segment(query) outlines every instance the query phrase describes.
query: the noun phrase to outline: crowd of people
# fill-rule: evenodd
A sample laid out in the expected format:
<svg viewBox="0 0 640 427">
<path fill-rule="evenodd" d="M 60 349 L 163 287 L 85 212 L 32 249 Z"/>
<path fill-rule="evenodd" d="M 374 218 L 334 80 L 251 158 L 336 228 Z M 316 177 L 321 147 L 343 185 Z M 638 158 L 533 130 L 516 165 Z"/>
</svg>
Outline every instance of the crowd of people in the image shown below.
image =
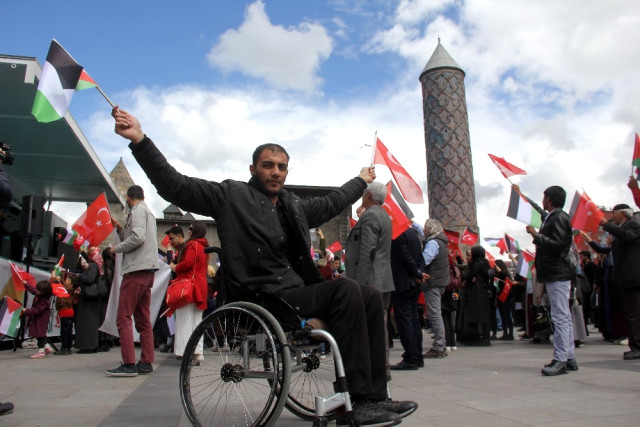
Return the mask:
<svg viewBox="0 0 640 427">
<path fill-rule="evenodd" d="M 417 370 L 425 365 L 425 359 L 444 359 L 460 345 L 491 346 L 493 340 L 515 341 L 516 337 L 538 343 L 553 343 L 553 360 L 541 369 L 542 375 L 553 376 L 579 370 L 574 351 L 585 340 L 590 322 L 611 342 L 627 338 L 630 350 L 623 355 L 625 360 L 640 359 L 640 272 L 634 258 L 640 248 L 640 227 L 628 205 L 615 205 L 612 220 L 600 222 L 610 239 L 602 244 L 580 232 L 597 256 L 584 249 L 578 256 L 569 217 L 563 209 L 567 192 L 557 185 L 545 189 L 541 207 L 520 192 L 543 217 L 540 228 L 526 227 L 536 248 L 534 267 L 527 278 L 515 273 L 516 257 L 490 262 L 483 246 L 473 246 L 463 254 L 451 250 L 442 222 L 429 217 L 423 227 L 414 226 L 392 239 L 392 223 L 383 207 L 388 188 L 375 181 L 375 168 L 365 166 L 355 178 L 327 196 L 303 200 L 283 189 L 288 170 L 289 154 L 277 143 L 256 147 L 250 167 L 249 183 L 229 180 L 219 183 L 183 176 L 172 167 L 142 130 L 137 118 L 115 107 L 116 133 L 129 140 L 133 155 L 163 198 L 189 211 L 217 219 L 219 237 L 228 260 L 225 288 L 230 296 L 241 296 L 246 279 L 277 276 L 280 280 L 266 283 L 263 290 L 279 297 L 296 308 L 302 317 L 323 317 L 342 351 L 348 390 L 353 400 L 353 419 L 360 425 L 393 425 L 417 409 L 416 402 L 390 400 L 388 389 L 392 370 Z M 193 302 L 176 309 L 173 329 L 162 315 L 154 327 L 150 320 L 150 292 L 159 262 L 155 219 L 144 201 L 144 190 L 134 185 L 126 193 L 130 212 L 124 227 L 113 220 L 122 242 L 101 252 L 96 247 L 80 254 L 75 272 L 25 287 L 35 295 L 32 306 L 24 311 L 31 336 L 37 339 L 36 360 L 54 352 L 46 338 L 46 324 L 52 291 L 51 282 L 60 282 L 71 295 L 57 300 L 62 347 L 55 354 L 87 353 L 110 350 L 115 338 L 97 331 L 104 318 L 108 297 L 93 288 L 101 280 L 112 286 L 115 253 L 122 253 L 122 281 L 119 291 L 117 322 L 122 365 L 104 373 L 109 376 L 122 377 L 153 373 L 154 349 L 161 345 L 180 359 L 190 336 L 205 314 L 216 307 L 214 275 L 207 253 L 206 225 L 201 221 L 191 222 L 187 237 L 178 225 L 166 231 L 172 249 L 163 260 L 170 265 L 173 279 L 193 278 Z M 328 252 L 320 226 L 360 199 L 363 203 L 357 210 L 359 219 L 350 231 L 343 254 Z M 402 361 L 391 365 L 388 350 L 397 336 L 403 348 Z M 140 357 L 136 363 L 132 317 L 140 334 Z M 194 362 L 199 365 L 205 358 L 202 341 L 196 348 Z M 312 247 L 308 230 L 316 228 L 319 247 Z M 425 330 L 432 335 L 429 349 L 423 349 Z M 634 179 L 629 185 L 638 202 L 640 192 Z M 338 426 L 351 422 L 338 413 Z"/>
</svg>

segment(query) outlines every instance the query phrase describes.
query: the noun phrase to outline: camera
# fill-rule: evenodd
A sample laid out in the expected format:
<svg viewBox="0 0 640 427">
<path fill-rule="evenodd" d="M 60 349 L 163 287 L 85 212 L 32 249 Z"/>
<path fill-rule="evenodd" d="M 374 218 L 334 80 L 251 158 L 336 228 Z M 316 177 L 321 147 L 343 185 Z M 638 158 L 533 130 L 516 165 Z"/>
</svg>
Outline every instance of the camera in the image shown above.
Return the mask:
<svg viewBox="0 0 640 427">
<path fill-rule="evenodd" d="M 11 148 L 11 145 L 7 143 L 0 141 L 0 149 L 5 153 L 0 153 L 0 160 L 2 160 L 2 163 L 6 165 L 13 165 L 14 159 L 14 155 L 10 152 Z"/>
</svg>

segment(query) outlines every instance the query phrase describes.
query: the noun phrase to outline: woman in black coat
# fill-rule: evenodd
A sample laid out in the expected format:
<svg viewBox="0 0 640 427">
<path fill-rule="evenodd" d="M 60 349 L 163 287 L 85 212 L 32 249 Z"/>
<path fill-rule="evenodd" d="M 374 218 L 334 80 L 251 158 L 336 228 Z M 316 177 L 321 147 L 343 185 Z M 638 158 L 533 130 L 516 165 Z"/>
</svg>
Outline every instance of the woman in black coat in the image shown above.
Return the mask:
<svg viewBox="0 0 640 427">
<path fill-rule="evenodd" d="M 100 298 L 91 298 L 86 295 L 85 289 L 96 282 L 100 274 L 98 264 L 88 256 L 85 252 L 81 252 L 79 260 L 79 274 L 71 279 L 75 288 L 79 289 L 78 305 L 76 311 L 75 334 L 74 347 L 78 349 L 77 353 L 92 353 L 96 352 L 99 346 L 99 334 L 98 329 L 100 325 L 101 309 L 101 305 Z"/>
<path fill-rule="evenodd" d="M 482 346 L 490 346 L 490 330 L 489 326 L 490 318 L 491 288 L 494 283 L 490 283 L 489 264 L 485 256 L 485 249 L 476 245 L 476 247 L 471 248 L 471 262 L 469 265 L 465 276 L 464 287 L 465 308 L 464 319 L 468 326 L 474 329 L 481 325 L 481 339 L 476 344 Z"/>
</svg>

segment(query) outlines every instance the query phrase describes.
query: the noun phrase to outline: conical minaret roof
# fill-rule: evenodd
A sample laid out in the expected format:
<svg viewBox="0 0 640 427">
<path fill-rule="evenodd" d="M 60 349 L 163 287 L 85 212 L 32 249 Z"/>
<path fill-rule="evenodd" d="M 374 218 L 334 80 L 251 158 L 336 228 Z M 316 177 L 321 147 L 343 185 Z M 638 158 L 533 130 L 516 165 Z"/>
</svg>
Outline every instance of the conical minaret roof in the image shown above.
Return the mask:
<svg viewBox="0 0 640 427">
<path fill-rule="evenodd" d="M 438 37 L 438 44 L 436 48 L 420 76 L 428 72 L 436 69 L 445 68 L 452 68 L 460 70 L 464 75 L 464 71 L 459 65 L 451 56 L 442 45 Z"/>
</svg>

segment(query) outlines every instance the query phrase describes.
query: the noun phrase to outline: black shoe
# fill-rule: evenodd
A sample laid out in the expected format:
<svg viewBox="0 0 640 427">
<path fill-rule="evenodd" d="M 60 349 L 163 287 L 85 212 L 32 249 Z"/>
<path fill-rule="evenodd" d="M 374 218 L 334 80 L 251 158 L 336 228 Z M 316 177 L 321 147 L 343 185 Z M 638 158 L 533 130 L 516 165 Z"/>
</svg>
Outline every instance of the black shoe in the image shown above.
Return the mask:
<svg viewBox="0 0 640 427">
<path fill-rule="evenodd" d="M 511 341 L 515 340 L 514 339 L 514 336 L 512 334 L 508 334 L 508 336 L 507 334 L 505 338 L 503 335 L 504 340 Z"/>
<path fill-rule="evenodd" d="M 578 371 L 579 368 L 576 360 L 574 359 L 576 358 L 571 358 L 573 359 L 569 359 L 566 363 L 566 366 L 568 371 Z"/>
<path fill-rule="evenodd" d="M 0 403 L 0 415 L 4 415 L 12 413 L 14 409 L 14 407 L 13 403 L 9 402 L 3 402 L 5 403 Z"/>
<path fill-rule="evenodd" d="M 568 373 L 567 366 L 566 362 L 561 362 L 557 360 L 553 359 L 549 364 L 545 365 L 541 371 L 542 374 L 546 376 L 554 376 Z"/>
<path fill-rule="evenodd" d="M 174 352 L 173 351 L 173 346 L 169 345 L 165 345 L 160 351 L 162 353 Z"/>
<path fill-rule="evenodd" d="M 353 409 L 351 413 L 345 412 L 336 415 L 336 425 L 352 425 L 351 421 L 358 426 L 391 426 L 399 424 L 402 422 L 402 417 L 398 414 L 387 411 L 377 404 L 380 402 L 365 401 L 355 401 L 353 404 Z"/>
<path fill-rule="evenodd" d="M 78 354 L 87 354 L 96 353 L 97 351 L 97 349 L 81 349 L 75 352 Z"/>
<path fill-rule="evenodd" d="M 137 366 L 134 364 L 122 364 L 117 368 L 105 371 L 105 375 L 113 377 L 136 377 L 138 374 Z"/>
<path fill-rule="evenodd" d="M 634 350 L 626 352 L 623 355 L 623 359 L 626 360 L 635 360 L 640 359 L 640 351 L 632 351 Z"/>
<path fill-rule="evenodd" d="M 390 370 L 416 370 L 419 368 L 418 364 L 410 363 L 404 361 L 404 360 L 399 363 L 395 365 L 390 365 Z"/>
<path fill-rule="evenodd" d="M 139 361 L 136 365 L 137 369 L 137 373 L 140 375 L 146 375 L 153 374 L 153 368 L 152 364 Z"/>
<path fill-rule="evenodd" d="M 490 340 L 482 340 L 478 342 L 474 345 L 481 347 L 485 347 L 492 346 Z"/>
<path fill-rule="evenodd" d="M 409 401 L 394 401 L 390 399 L 380 401 L 375 402 L 378 406 L 387 411 L 398 415 L 403 418 L 411 414 L 417 410 L 418 406 L 417 402 Z"/>
<path fill-rule="evenodd" d="M 424 357 L 421 355 L 420 354 L 418 365 L 419 368 L 423 368 L 424 366 Z"/>
<path fill-rule="evenodd" d="M 107 352 L 109 351 L 111 347 L 108 343 L 103 343 L 105 344 L 101 344 L 97 350 L 97 352 Z"/>
<path fill-rule="evenodd" d="M 70 349 L 61 348 L 60 350 L 54 352 L 53 354 L 56 355 L 62 355 L 64 356 L 72 354 Z"/>
</svg>

